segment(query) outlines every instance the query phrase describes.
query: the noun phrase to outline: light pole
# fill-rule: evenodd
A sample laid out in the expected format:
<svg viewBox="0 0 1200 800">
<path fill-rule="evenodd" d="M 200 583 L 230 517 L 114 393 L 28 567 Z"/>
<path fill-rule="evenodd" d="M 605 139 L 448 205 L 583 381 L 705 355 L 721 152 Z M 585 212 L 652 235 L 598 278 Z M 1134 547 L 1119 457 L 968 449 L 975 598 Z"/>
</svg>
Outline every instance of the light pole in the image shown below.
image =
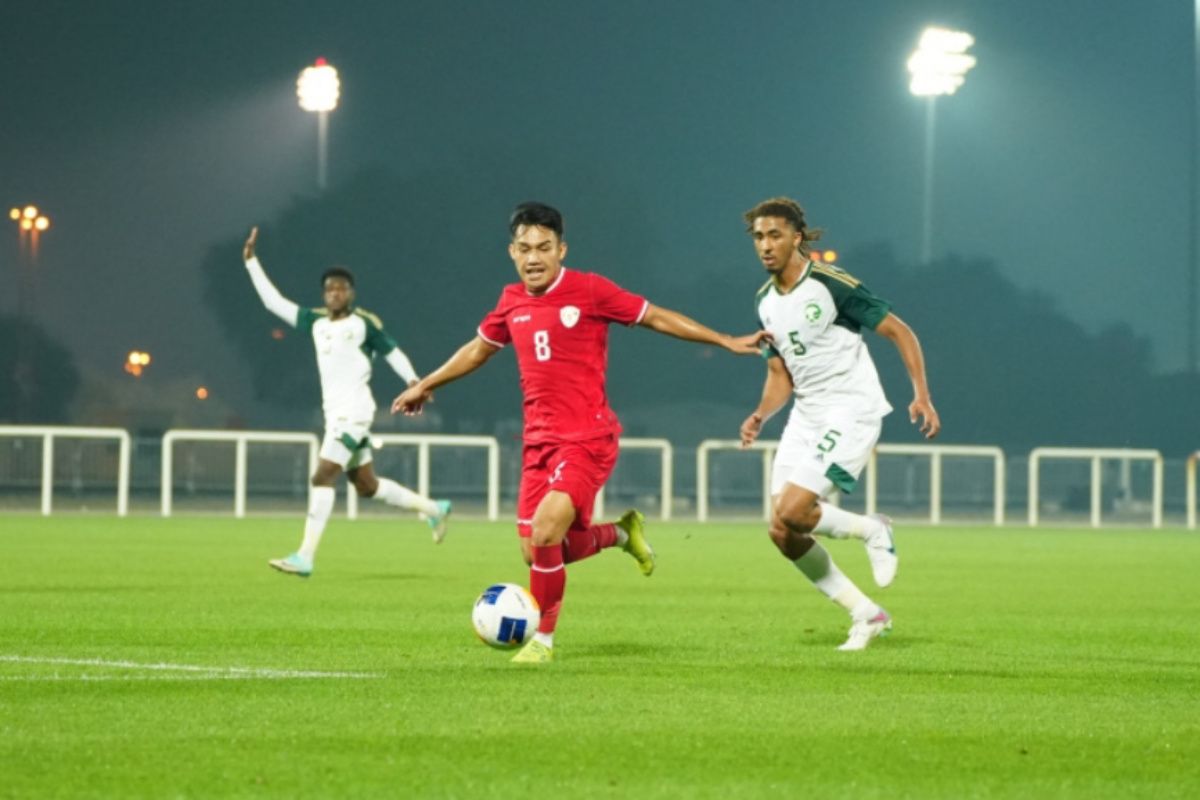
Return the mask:
<svg viewBox="0 0 1200 800">
<path fill-rule="evenodd" d="M 34 273 L 37 262 L 41 234 L 50 228 L 51 222 L 49 217 L 42 213 L 33 205 L 28 205 L 22 208 L 12 208 L 9 213 L 10 219 L 18 226 L 21 260 L 24 261 L 27 249 L 29 253 L 29 264 L 23 264 L 21 270 L 22 274 L 18 285 L 18 313 L 22 316 L 32 316 Z"/>
<path fill-rule="evenodd" d="M 323 58 L 317 58 L 313 66 L 306 67 L 300 74 L 297 81 L 297 94 L 300 106 L 303 110 L 318 113 L 318 188 L 324 190 L 326 186 L 327 160 L 328 113 L 336 108 L 340 94 L 340 83 L 336 69 Z"/>
<path fill-rule="evenodd" d="M 952 95 L 964 82 L 966 72 L 976 65 L 976 58 L 965 52 L 975 41 L 969 33 L 932 27 L 923 32 L 916 51 L 908 58 L 907 67 L 911 75 L 910 90 L 915 96 L 927 98 L 924 164 L 923 218 L 921 252 L 921 263 L 928 264 L 932 255 L 933 169 L 935 130 L 935 100 L 940 95 Z"/>
<path fill-rule="evenodd" d="M 1200 155 L 1196 152 L 1200 144 L 1200 0 L 1195 0 L 1193 18 L 1194 33 L 1193 48 L 1193 107 L 1189 154 L 1190 160 L 1190 231 L 1187 272 L 1187 326 L 1188 336 L 1186 352 L 1187 362 L 1186 371 L 1194 375 L 1200 372 L 1200 359 L 1197 354 L 1197 349 L 1200 345 L 1197 306 L 1200 295 Z"/>
</svg>

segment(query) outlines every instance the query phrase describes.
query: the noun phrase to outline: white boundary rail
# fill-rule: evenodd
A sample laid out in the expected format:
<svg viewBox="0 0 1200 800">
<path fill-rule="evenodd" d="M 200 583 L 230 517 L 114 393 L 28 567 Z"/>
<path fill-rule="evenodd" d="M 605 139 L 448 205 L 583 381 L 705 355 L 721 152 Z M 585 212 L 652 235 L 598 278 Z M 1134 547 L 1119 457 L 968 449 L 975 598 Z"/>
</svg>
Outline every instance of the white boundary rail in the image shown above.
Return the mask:
<svg viewBox="0 0 1200 800">
<path fill-rule="evenodd" d="M 487 492 L 487 513 L 489 521 L 499 520 L 500 467 L 498 442 L 494 437 L 432 434 L 372 434 L 371 439 L 384 445 L 390 444 L 414 446 L 418 447 L 418 485 L 415 490 L 421 495 L 430 496 L 430 472 L 429 455 L 431 446 L 484 448 L 486 452 L 488 477 Z M 347 514 L 350 519 L 358 519 L 358 498 L 352 483 L 347 483 Z"/>
<path fill-rule="evenodd" d="M 658 449 L 661 454 L 661 477 L 660 484 L 661 504 L 660 519 L 667 520 L 671 518 L 673 502 L 673 447 L 668 440 L 661 438 L 619 438 L 619 449 Z M 593 508 L 593 518 L 602 519 L 605 512 L 605 494 L 603 486 L 596 498 Z"/>
<path fill-rule="evenodd" d="M 172 513 L 173 469 L 173 445 L 179 441 L 218 441 L 235 443 L 235 516 L 240 519 L 245 516 L 247 476 L 247 446 L 249 442 L 270 443 L 307 444 L 309 451 L 309 477 L 315 471 L 318 457 L 319 442 L 315 434 L 299 432 L 197 430 L 179 429 L 167 431 L 162 440 L 161 493 L 161 515 L 168 518 Z"/>
<path fill-rule="evenodd" d="M 999 447 L 983 446 L 928 444 L 879 444 L 872 453 L 866 469 L 866 513 L 873 514 L 877 509 L 877 455 L 913 455 L 930 456 L 930 523 L 940 524 L 942 517 L 942 456 L 991 458 L 994 464 L 993 511 L 994 524 L 998 526 L 1004 523 L 1005 489 L 1005 459 L 1003 451 Z"/>
<path fill-rule="evenodd" d="M 117 504 L 119 516 L 127 516 L 128 510 L 130 467 L 131 437 L 126 430 L 115 428 L 95 428 L 64 426 L 0 426 L 0 436 L 13 438 L 42 437 L 41 513 L 48 517 L 52 512 L 54 445 L 54 438 L 97 439 L 116 439 L 119 443 L 117 486 Z"/>
<path fill-rule="evenodd" d="M 1028 522 L 1031 527 L 1038 525 L 1039 507 L 1039 489 L 1038 485 L 1040 461 L 1045 458 L 1068 459 L 1091 459 L 1090 494 L 1090 523 L 1093 528 L 1100 528 L 1101 520 L 1102 478 L 1100 462 L 1104 459 L 1141 460 L 1151 461 L 1153 466 L 1152 510 L 1152 526 L 1159 529 L 1162 525 L 1163 495 L 1163 459 L 1160 451 L 1144 449 L 1074 448 L 1045 447 L 1032 450 L 1029 455 Z"/>
<path fill-rule="evenodd" d="M 1195 529 L 1197 521 L 1197 505 L 1196 494 L 1197 472 L 1197 463 L 1200 458 L 1200 451 L 1196 451 L 1189 456 L 1186 463 L 1186 525 L 1188 529 Z"/>
<path fill-rule="evenodd" d="M 708 520 L 709 512 L 709 453 L 716 450 L 743 450 L 740 440 L 728 439 L 709 439 L 701 442 L 697 449 L 696 475 L 697 495 L 697 521 L 704 522 Z M 779 441 L 770 441 L 758 440 L 745 450 L 758 451 L 762 453 L 763 495 L 763 519 L 770 519 L 771 510 L 770 481 L 773 456 Z"/>
</svg>

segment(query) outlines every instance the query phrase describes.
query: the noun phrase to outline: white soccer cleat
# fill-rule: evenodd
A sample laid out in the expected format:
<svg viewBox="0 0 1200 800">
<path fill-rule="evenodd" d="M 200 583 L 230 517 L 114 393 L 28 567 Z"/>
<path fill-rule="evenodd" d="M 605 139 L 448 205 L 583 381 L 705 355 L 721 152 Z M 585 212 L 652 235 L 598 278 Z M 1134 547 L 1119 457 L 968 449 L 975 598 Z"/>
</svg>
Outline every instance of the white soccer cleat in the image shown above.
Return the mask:
<svg viewBox="0 0 1200 800">
<path fill-rule="evenodd" d="M 873 639 L 885 636 L 892 628 L 892 619 L 881 607 L 879 611 L 875 616 L 868 619 L 855 622 L 850 629 L 848 639 L 836 649 L 840 651 L 860 651 L 866 649 Z"/>
<path fill-rule="evenodd" d="M 448 500 L 437 500 L 436 503 L 439 513 L 435 515 L 425 517 L 426 521 L 430 526 L 432 538 L 435 544 L 439 544 L 444 540 L 447 530 L 447 521 L 452 509 L 452 503 Z"/>
<path fill-rule="evenodd" d="M 864 542 L 875 582 L 881 587 L 888 587 L 894 580 L 898 567 L 898 558 L 895 547 L 892 520 L 884 514 L 875 514 L 870 516 L 879 521 L 882 526 L 880 530 L 866 538 Z"/>
</svg>

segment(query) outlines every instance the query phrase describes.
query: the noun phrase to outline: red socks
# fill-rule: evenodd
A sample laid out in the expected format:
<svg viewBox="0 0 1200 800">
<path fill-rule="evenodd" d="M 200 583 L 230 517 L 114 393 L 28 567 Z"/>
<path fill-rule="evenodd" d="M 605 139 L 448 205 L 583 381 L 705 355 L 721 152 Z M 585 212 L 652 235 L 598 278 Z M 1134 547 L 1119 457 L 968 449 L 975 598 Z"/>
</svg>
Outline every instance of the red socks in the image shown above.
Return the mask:
<svg viewBox="0 0 1200 800">
<path fill-rule="evenodd" d="M 541 620 L 537 630 L 542 633 L 553 633 L 560 610 L 565 589 L 566 577 L 564 562 L 564 548 L 561 544 L 544 547 L 532 546 L 533 563 L 530 569 L 530 591 L 539 604 L 541 611 Z"/>
<path fill-rule="evenodd" d="M 594 525 L 585 530 L 570 530 L 562 544 L 564 562 L 569 564 L 593 556 L 601 550 L 615 545 L 617 540 L 617 528 L 613 522 L 599 525 Z"/>
</svg>

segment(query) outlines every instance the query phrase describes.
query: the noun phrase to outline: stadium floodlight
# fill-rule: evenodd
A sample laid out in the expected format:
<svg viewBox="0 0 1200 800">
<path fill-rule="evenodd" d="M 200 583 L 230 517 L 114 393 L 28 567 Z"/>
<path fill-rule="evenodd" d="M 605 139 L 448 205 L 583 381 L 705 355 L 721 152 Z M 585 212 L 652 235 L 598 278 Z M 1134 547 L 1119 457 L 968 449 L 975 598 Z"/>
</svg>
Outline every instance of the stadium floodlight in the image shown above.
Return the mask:
<svg viewBox="0 0 1200 800">
<path fill-rule="evenodd" d="M 300 106 L 303 110 L 316 113 L 318 117 L 318 187 L 323 190 L 326 184 L 327 160 L 328 113 L 336 109 L 340 96 L 340 80 L 336 69 L 323 58 L 317 58 L 314 64 L 302 70 L 297 81 L 297 94 Z"/>
<path fill-rule="evenodd" d="M 917 48 L 908 61 L 907 66 L 911 75 L 910 90 L 916 96 L 935 97 L 939 95 L 952 95 L 963 85 L 966 73 L 977 64 L 977 59 L 965 52 L 974 44 L 974 38 L 969 33 L 932 27 L 923 32 Z"/>
<path fill-rule="evenodd" d="M 930 27 L 923 32 L 916 49 L 906 64 L 911 77 L 909 86 L 911 94 L 927 99 L 925 142 L 925 157 L 921 262 L 928 264 L 932 256 L 933 167 L 935 130 L 935 101 L 938 96 L 953 95 L 964 83 L 966 73 L 976 65 L 977 59 L 966 52 L 975 42 L 974 37 L 965 32 Z"/>
<path fill-rule="evenodd" d="M 35 205 L 28 205 L 22 208 L 16 207 L 10 209 L 9 217 L 17 226 L 20 239 L 21 252 L 24 253 L 26 248 L 26 236 L 29 236 L 29 252 L 35 264 L 38 254 L 40 234 L 50 228 L 51 222 L 50 218 L 44 214 Z"/>
</svg>

